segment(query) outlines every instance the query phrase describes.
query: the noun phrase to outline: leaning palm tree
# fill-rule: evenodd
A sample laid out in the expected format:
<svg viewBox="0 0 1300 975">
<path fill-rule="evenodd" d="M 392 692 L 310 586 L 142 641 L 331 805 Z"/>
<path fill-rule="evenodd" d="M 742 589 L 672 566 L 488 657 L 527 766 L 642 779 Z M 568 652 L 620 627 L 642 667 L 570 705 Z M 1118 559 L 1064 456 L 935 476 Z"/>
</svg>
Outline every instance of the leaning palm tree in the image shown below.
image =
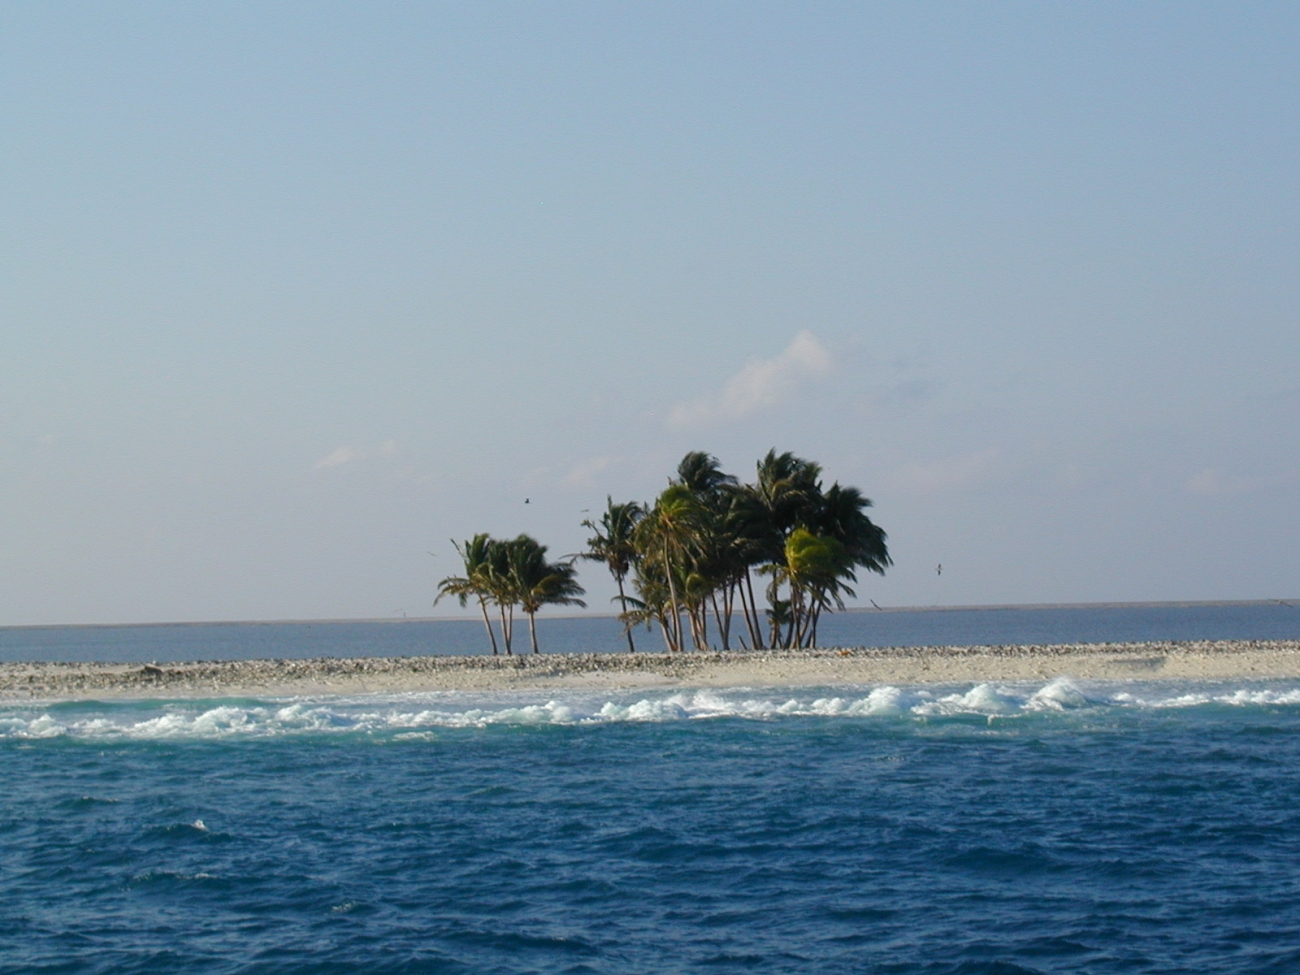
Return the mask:
<svg viewBox="0 0 1300 975">
<path fill-rule="evenodd" d="M 512 540 L 495 540 L 491 542 L 488 561 L 484 570 L 485 583 L 497 607 L 502 629 L 504 648 L 507 655 L 513 655 L 512 647 L 515 607 L 520 601 L 512 568 Z"/>
<path fill-rule="evenodd" d="M 659 622 L 670 650 L 684 650 L 686 620 L 694 646 L 703 650 L 709 645 L 709 616 L 715 618 L 721 647 L 728 649 L 737 605 L 747 631 L 738 641 L 753 648 L 815 646 L 821 614 L 843 608 L 845 596 L 853 597 L 857 568 L 883 574 L 891 562 L 884 532 L 865 515 L 872 502 L 857 489 L 834 484 L 824 490 L 820 464 L 772 448 L 757 464 L 755 482 L 742 484 L 722 470 L 715 456 L 696 450 L 683 457 L 666 491 L 649 507 L 609 504 L 600 522 L 583 522 L 595 533 L 581 557 L 606 562 L 619 585 L 620 618 L 630 630 L 634 624 Z M 766 614 L 755 597 L 754 573 L 768 577 Z M 623 585 L 630 575 L 632 596 Z"/>
<path fill-rule="evenodd" d="M 729 489 L 737 561 L 738 585 L 741 589 L 741 606 L 754 648 L 761 648 L 764 640 L 759 609 L 754 593 L 751 570 L 773 577 L 767 591 L 769 609 L 766 614 L 771 630 L 770 639 L 775 647 L 785 641 L 776 635 L 789 632 L 790 607 L 785 600 L 778 606 L 779 588 L 784 577 L 785 542 L 797 527 L 813 525 L 821 505 L 820 466 L 788 452 L 780 453 L 773 449 L 756 465 L 756 482 Z"/>
<path fill-rule="evenodd" d="M 521 535 L 505 544 L 513 594 L 521 609 L 528 615 L 533 654 L 539 653 L 535 622 L 536 613 L 545 605 L 586 605 L 579 597 L 586 592 L 576 580 L 576 571 L 571 560 L 549 563 L 545 559 L 546 548 L 529 535 Z"/>
<path fill-rule="evenodd" d="M 821 469 L 819 464 L 798 457 L 789 452 L 779 454 L 773 449 L 757 464 L 757 479 L 753 488 L 762 505 L 766 508 L 775 533 L 771 538 L 773 561 L 779 561 L 779 550 L 790 533 L 802 524 L 806 527 L 820 506 L 822 492 L 820 482 Z"/>
<path fill-rule="evenodd" d="M 727 491 L 727 508 L 724 522 L 728 539 L 727 562 L 748 634 L 753 649 L 764 649 L 764 642 L 760 612 L 754 595 L 752 570 L 763 565 L 774 551 L 773 536 L 779 536 L 772 524 L 770 512 L 754 485 L 744 484 Z"/>
<path fill-rule="evenodd" d="M 799 648 L 815 645 L 817 625 L 822 611 L 832 604 L 839 608 L 844 607 L 842 594 L 855 595 L 843 580 L 856 581 L 852 569 L 853 563 L 843 544 L 834 538 L 821 536 L 801 527 L 794 530 L 786 542 L 784 564 L 779 570 L 789 586 L 791 611 L 785 646 Z"/>
<path fill-rule="evenodd" d="M 453 538 L 452 543 L 463 560 L 464 576 L 447 576 L 438 583 L 438 593 L 434 605 L 447 596 L 455 596 L 460 606 L 465 607 L 470 597 L 475 598 L 479 605 L 490 642 L 493 656 L 499 654 L 498 646 L 487 611 L 487 603 L 492 592 L 488 572 L 495 543 L 486 533 L 481 533 L 458 545 Z"/>
<path fill-rule="evenodd" d="M 703 537 L 703 512 L 691 491 L 682 484 L 670 484 L 636 528 L 635 541 L 640 556 L 639 563 L 647 569 L 656 564 L 666 583 L 668 595 L 668 610 L 666 638 L 673 649 L 680 650 L 684 647 L 681 617 L 684 592 L 683 584 L 692 569 L 692 560 Z"/>
<path fill-rule="evenodd" d="M 717 623 L 722 650 L 730 650 L 730 627 L 736 589 L 739 584 L 739 538 L 734 530 L 739 525 L 732 516 L 732 496 L 739 487 L 739 480 L 723 471 L 717 457 L 702 451 L 692 451 L 685 455 L 677 468 L 677 477 L 671 482 L 689 490 L 696 504 L 698 515 L 698 542 L 692 555 L 690 570 L 683 590 L 696 646 L 702 648 L 708 646 L 708 613 L 710 608 Z"/>
<path fill-rule="evenodd" d="M 669 604 L 667 580 L 663 578 L 659 563 L 654 561 L 638 560 L 633 566 L 632 585 L 638 596 L 626 597 L 630 608 L 619 617 L 629 627 L 644 624 L 649 630 L 657 621 L 664 636 L 666 648 L 670 652 L 677 649 L 673 643 L 673 628 L 668 624 Z"/>
<path fill-rule="evenodd" d="M 736 486 L 738 482 L 736 478 L 723 472 L 717 458 L 703 451 L 693 451 L 686 454 L 678 465 L 676 478 L 674 482 L 687 488 L 701 500 L 708 500 L 721 494 L 726 488 Z"/>
<path fill-rule="evenodd" d="M 892 563 L 888 550 L 886 533 L 866 515 L 864 509 L 872 507 L 872 501 L 864 496 L 856 487 L 846 487 L 835 483 L 825 492 L 815 530 L 838 540 L 844 547 L 847 555 L 853 564 L 882 575 Z"/>
<path fill-rule="evenodd" d="M 636 525 L 645 515 L 645 508 L 637 502 L 615 503 L 607 495 L 607 508 L 597 523 L 587 518 L 581 524 L 594 533 L 587 541 L 587 549 L 580 558 L 604 563 L 616 582 L 621 610 L 621 618 L 627 617 L 629 611 L 628 600 L 625 590 L 625 580 L 637 555 L 634 539 Z M 630 653 L 635 651 L 630 624 L 624 618 L 625 632 Z"/>
</svg>

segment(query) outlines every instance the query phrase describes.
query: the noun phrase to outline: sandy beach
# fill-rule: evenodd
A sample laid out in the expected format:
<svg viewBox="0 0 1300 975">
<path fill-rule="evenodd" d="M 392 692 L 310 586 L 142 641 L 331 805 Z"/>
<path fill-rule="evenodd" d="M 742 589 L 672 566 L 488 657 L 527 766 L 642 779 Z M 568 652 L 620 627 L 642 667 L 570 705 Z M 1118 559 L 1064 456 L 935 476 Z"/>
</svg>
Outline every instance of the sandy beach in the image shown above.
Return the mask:
<svg viewBox="0 0 1300 975">
<path fill-rule="evenodd" d="M 68 663 L 0 663 L 0 700 L 73 700 L 122 698 L 274 696 L 418 692 L 699 687 L 788 687 L 886 683 L 909 684 L 1042 680 L 1065 676 L 1084 679 L 1234 679 L 1300 678 L 1300 641 L 1196 642 L 1081 644 L 1046 646 L 949 647 L 711 653 L 561 654 L 498 656 L 297 659 L 148 664 Z"/>
</svg>

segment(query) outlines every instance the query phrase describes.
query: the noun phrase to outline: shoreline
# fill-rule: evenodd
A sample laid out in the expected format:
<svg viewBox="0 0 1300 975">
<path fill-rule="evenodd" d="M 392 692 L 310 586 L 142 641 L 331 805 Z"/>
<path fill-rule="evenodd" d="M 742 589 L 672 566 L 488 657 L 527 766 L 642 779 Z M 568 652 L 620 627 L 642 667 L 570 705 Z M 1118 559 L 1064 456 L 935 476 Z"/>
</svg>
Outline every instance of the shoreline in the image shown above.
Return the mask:
<svg viewBox="0 0 1300 975">
<path fill-rule="evenodd" d="M 797 687 L 893 683 L 910 685 L 1046 680 L 1062 677 L 1085 679 L 1190 679 L 1194 680 L 1300 678 L 1300 641 L 1236 640 L 1054 645 L 915 647 L 722 652 L 562 654 L 329 658 L 185 662 L 146 665 L 81 662 L 0 663 L 0 702 L 112 699 L 258 697 L 459 691 L 621 690 L 724 687 Z"/>
</svg>

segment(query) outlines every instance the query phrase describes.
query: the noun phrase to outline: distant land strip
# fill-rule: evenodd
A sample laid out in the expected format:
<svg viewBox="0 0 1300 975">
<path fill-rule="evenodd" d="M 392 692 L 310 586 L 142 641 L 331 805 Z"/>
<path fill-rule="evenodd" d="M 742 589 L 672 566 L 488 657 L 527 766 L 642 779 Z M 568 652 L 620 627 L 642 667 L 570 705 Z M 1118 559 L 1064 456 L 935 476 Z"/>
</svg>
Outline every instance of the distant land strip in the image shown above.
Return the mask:
<svg viewBox="0 0 1300 975">
<path fill-rule="evenodd" d="M 921 647 L 712 652 L 433 656 L 206 661 L 140 665 L 91 662 L 0 663 L 0 700 L 13 701 L 128 698 L 137 699 L 438 692 L 537 691 L 555 689 L 625 690 L 680 687 L 798 687 L 876 684 L 955 684 L 988 681 L 1029 681 L 1068 677 L 1083 679 L 1188 679 L 1195 680 L 1300 678 L 1300 641 L 1239 640 L 1085 644 Z"/>
</svg>

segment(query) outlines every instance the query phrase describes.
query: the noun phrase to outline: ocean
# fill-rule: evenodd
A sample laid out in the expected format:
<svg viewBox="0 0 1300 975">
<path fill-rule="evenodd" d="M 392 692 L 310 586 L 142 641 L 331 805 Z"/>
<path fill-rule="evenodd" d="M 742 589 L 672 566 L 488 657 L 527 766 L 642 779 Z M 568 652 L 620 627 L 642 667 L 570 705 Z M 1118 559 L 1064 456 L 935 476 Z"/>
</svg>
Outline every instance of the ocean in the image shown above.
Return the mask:
<svg viewBox="0 0 1300 975">
<path fill-rule="evenodd" d="M 824 616 L 819 627 L 819 644 L 830 647 L 1017 645 L 1185 640 L 1300 639 L 1300 601 L 1181 604 L 1115 604 L 1092 606 L 1005 607 L 843 612 Z M 491 652 L 481 621 L 475 619 L 171 624 L 151 625 L 0 627 L 0 661 L 88 661 L 133 663 L 240 659 L 480 654 Z M 627 652 L 621 625 L 612 617 L 542 617 L 538 619 L 539 643 L 543 652 Z M 637 629 L 633 634 L 639 649 L 663 651 L 660 633 Z M 528 650 L 526 619 L 516 624 L 517 649 Z M 732 634 L 743 633 L 743 623 L 736 622 Z"/>
<path fill-rule="evenodd" d="M 0 973 L 651 973 L 743 972 L 914 973 L 1276 973 L 1300 971 L 1300 681 L 1056 681 L 1031 683 L 757 689 L 446 693 L 325 697 L 2 703 L 0 708 Z M 260 646 L 325 645 L 267 625 Z M 161 647 L 212 654 L 212 646 L 162 642 L 133 649 L 162 660 Z"/>
</svg>

